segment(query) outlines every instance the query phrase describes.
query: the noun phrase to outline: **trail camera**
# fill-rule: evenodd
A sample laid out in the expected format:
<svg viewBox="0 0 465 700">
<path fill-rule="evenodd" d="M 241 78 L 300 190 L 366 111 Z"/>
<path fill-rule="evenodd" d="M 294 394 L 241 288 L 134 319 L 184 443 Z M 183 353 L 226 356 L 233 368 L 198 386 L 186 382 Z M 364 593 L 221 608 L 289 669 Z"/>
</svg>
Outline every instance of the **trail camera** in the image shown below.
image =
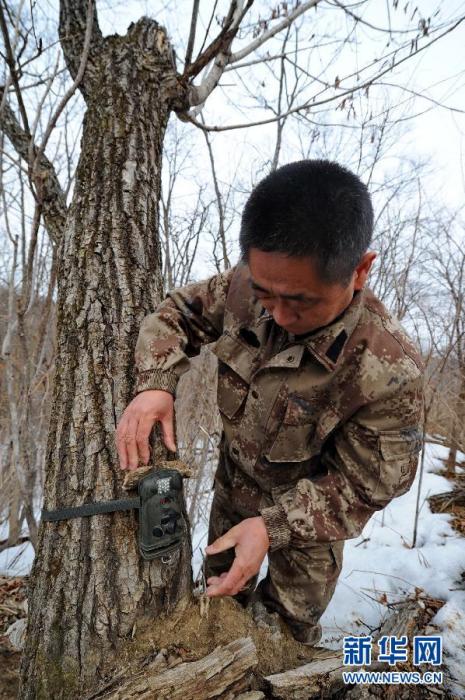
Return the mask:
<svg viewBox="0 0 465 700">
<path fill-rule="evenodd" d="M 139 482 L 140 507 L 139 512 L 139 545 L 141 556 L 148 560 L 168 555 L 180 548 L 185 530 L 185 525 L 182 512 L 182 476 L 175 470 L 163 469 L 150 473 Z"/>
<path fill-rule="evenodd" d="M 138 487 L 139 497 L 108 501 L 87 503 L 76 507 L 66 507 L 50 511 L 45 509 L 42 512 L 42 521 L 51 522 L 91 516 L 118 511 L 133 509 L 139 509 L 139 530 L 138 537 L 140 554 L 144 559 L 149 560 L 159 558 L 165 563 L 171 563 L 171 554 L 180 549 L 186 529 L 183 513 L 182 488 L 182 475 L 174 469 L 162 469 L 152 471 L 140 481 Z"/>
</svg>

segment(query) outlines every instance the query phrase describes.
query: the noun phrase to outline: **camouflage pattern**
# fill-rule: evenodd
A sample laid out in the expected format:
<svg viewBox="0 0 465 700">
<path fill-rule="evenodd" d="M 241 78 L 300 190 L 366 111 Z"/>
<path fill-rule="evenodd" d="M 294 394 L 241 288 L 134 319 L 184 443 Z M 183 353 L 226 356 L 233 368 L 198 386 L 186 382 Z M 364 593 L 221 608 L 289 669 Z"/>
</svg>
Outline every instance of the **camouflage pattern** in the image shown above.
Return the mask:
<svg viewBox="0 0 465 700">
<path fill-rule="evenodd" d="M 318 621 L 332 597 L 342 566 L 343 541 L 330 543 L 308 543 L 306 547 L 278 549 L 268 552 L 268 573 L 255 592 L 258 575 L 250 580 L 246 589 L 234 596 L 242 605 L 250 607 L 254 611 L 253 603 L 256 598 L 264 603 L 267 609 L 278 613 L 287 624 L 296 638 L 305 643 L 314 645 L 319 642 L 322 630 Z M 215 479 L 215 487 L 209 525 L 208 544 L 212 542 L 243 520 L 258 515 L 256 503 L 261 501 L 266 505 L 268 500 L 263 498 L 257 487 L 244 475 L 235 477 L 235 486 L 227 480 L 222 457 Z M 213 575 L 217 576 L 230 569 L 234 558 L 234 550 L 227 550 L 207 558 L 207 576 Z"/>
<path fill-rule="evenodd" d="M 414 477 L 421 440 L 423 371 L 422 359 L 400 324 L 368 288 L 356 293 L 348 309 L 329 325 L 298 339 L 279 327 L 252 294 L 247 266 L 241 265 L 211 279 L 173 291 L 155 312 L 143 320 L 136 348 L 137 390 L 157 388 L 174 392 L 180 375 L 189 368 L 188 358 L 198 353 L 202 344 L 215 343 L 212 349 L 219 359 L 218 404 L 224 428 L 217 482 L 222 484 L 239 517 L 262 514 L 270 540 L 270 556 L 281 573 L 270 574 L 270 595 L 297 620 L 314 599 L 315 585 L 310 585 L 311 597 L 305 596 L 303 584 L 291 582 L 301 606 L 292 601 L 290 572 L 304 571 L 310 582 L 316 567 L 290 563 L 292 557 L 320 560 L 324 551 L 327 562 L 336 561 L 344 539 L 358 536 L 372 514 L 409 489 Z M 334 573 L 329 566 L 323 587 L 332 591 Z M 315 605 L 315 616 L 321 612 L 323 603 Z"/>
</svg>

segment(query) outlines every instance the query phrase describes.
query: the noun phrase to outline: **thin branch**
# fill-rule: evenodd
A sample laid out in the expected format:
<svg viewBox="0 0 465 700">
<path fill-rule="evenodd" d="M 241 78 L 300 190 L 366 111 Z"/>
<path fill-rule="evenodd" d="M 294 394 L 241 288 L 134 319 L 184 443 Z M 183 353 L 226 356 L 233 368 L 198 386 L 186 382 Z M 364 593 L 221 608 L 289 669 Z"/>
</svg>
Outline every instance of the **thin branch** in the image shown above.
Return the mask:
<svg viewBox="0 0 465 700">
<path fill-rule="evenodd" d="M 224 209 L 221 192 L 219 186 L 216 171 L 214 156 L 212 147 L 208 132 L 204 131 L 204 134 L 209 155 L 212 177 L 213 180 L 217 204 L 219 220 L 219 234 L 221 243 L 223 258 L 224 269 L 229 269 L 231 265 L 227 252 L 224 220 L 225 218 L 224 213 Z"/>
<path fill-rule="evenodd" d="M 297 6 L 283 21 L 277 24 L 252 42 L 248 46 L 234 54 L 231 55 L 228 63 L 232 64 L 244 58 L 248 55 L 253 52 L 271 38 L 288 27 L 291 24 L 300 16 L 310 9 L 317 6 L 322 0 L 309 0 L 309 1 Z"/>
<path fill-rule="evenodd" d="M 59 54 L 58 52 L 54 70 L 47 80 L 46 88 L 37 108 L 36 115 L 32 128 L 31 137 L 30 137 L 28 153 L 28 161 L 31 166 L 34 162 L 34 147 L 36 134 L 45 101 L 52 88 L 52 84 L 58 72 L 59 60 Z"/>
<path fill-rule="evenodd" d="M 6 58 L 10 73 L 11 79 L 13 83 L 16 94 L 25 132 L 29 134 L 29 127 L 26 109 L 22 97 L 17 74 L 13 49 L 11 45 L 9 35 L 2 4 L 0 2 L 0 25 L 7 54 Z M 24 0 L 22 0 L 18 9 L 18 20 L 21 11 Z M 15 31 L 17 32 L 17 27 L 15 27 Z"/>
<path fill-rule="evenodd" d="M 270 56 L 270 55 L 265 56 L 242 63 L 230 65 L 230 64 L 225 68 L 225 72 L 229 72 L 263 63 L 267 63 L 272 61 L 281 59 L 299 52 L 312 50 L 315 47 L 311 46 L 307 46 L 303 47 L 300 47 L 297 51 L 294 49 L 291 51 L 285 53 L 281 53 Z"/>
<path fill-rule="evenodd" d="M 92 32 L 94 21 L 94 15 L 93 17 L 94 7 L 93 0 L 88 0 L 87 21 L 83 48 L 81 58 L 77 75 L 73 83 L 61 100 L 54 114 L 50 120 L 46 130 L 41 144 L 37 151 L 32 170 L 34 172 L 46 147 L 47 143 L 59 117 L 81 82 L 83 78 L 86 67 L 90 49 Z"/>
<path fill-rule="evenodd" d="M 205 36 L 203 42 L 199 51 L 198 57 L 201 56 L 205 46 L 211 26 L 217 8 L 218 0 L 215 0 L 210 17 L 205 34 Z"/>
<path fill-rule="evenodd" d="M 362 17 L 354 13 L 346 6 L 338 0 L 332 0 L 332 3 L 328 0 L 328 4 L 332 4 L 338 7 L 344 11 L 348 16 L 355 20 L 355 22 L 362 24 L 376 31 L 381 32 L 387 33 L 391 36 L 394 34 L 409 34 L 418 32 L 418 27 L 415 27 L 415 29 L 399 30 L 394 30 L 390 25 L 388 29 L 376 26 L 363 19 Z M 426 25 L 425 28 L 423 31 L 426 31 Z M 389 13 L 389 7 L 388 10 Z"/>
<path fill-rule="evenodd" d="M 417 92 L 404 86 L 382 81 L 383 82 L 377 82 L 378 85 L 382 85 L 386 87 L 390 87 L 397 88 L 414 96 L 430 102 L 434 105 L 447 110 L 448 111 L 463 114 L 465 113 L 465 110 L 457 107 L 453 107 L 446 105 L 439 101 L 423 93 Z"/>
<path fill-rule="evenodd" d="M 196 28 L 198 17 L 200 0 L 194 0 L 193 5 L 189 38 L 186 53 L 185 64 L 186 69 L 191 63 L 196 32 Z"/>
<path fill-rule="evenodd" d="M 189 89 L 189 104 L 193 107 L 198 107 L 203 104 L 218 84 L 230 57 L 229 51 L 233 40 L 236 35 L 242 20 L 254 0 L 248 0 L 244 9 L 244 0 L 232 0 L 227 22 L 229 29 L 225 34 L 221 43 L 215 53 L 215 59 L 210 70 L 200 86 L 191 86 Z"/>
<path fill-rule="evenodd" d="M 242 13 L 242 7 L 245 0 L 231 0 L 229 10 L 223 26 L 219 34 L 209 45 L 196 59 L 192 65 L 186 67 L 181 78 L 184 82 L 200 73 L 208 64 L 219 56 L 223 51 L 228 50 L 243 18 L 252 4 L 254 0 L 248 0 L 245 8 Z"/>
<path fill-rule="evenodd" d="M 441 34 L 432 39 L 431 41 L 418 49 L 412 54 L 405 56 L 397 61 L 393 62 L 384 70 L 359 85 L 353 86 L 336 95 L 317 101 L 310 101 L 293 108 L 278 116 L 254 122 L 243 124 L 235 124 L 227 126 L 210 126 L 199 123 L 192 114 L 186 113 L 179 115 L 184 121 L 189 121 L 199 128 L 203 130 L 214 132 L 218 132 L 248 128 L 273 123 L 286 116 L 320 106 L 351 95 L 373 85 L 380 78 L 414 56 L 428 48 L 442 38 L 453 31 L 461 24 L 465 21 L 465 17 L 463 17 Z"/>
</svg>

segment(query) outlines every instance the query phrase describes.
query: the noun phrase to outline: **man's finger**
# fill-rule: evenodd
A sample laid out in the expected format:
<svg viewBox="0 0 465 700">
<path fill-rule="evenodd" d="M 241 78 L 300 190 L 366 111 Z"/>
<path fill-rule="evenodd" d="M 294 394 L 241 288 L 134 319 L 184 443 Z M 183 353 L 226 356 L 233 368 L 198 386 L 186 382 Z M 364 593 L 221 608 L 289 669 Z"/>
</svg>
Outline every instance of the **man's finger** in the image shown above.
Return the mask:
<svg viewBox="0 0 465 700">
<path fill-rule="evenodd" d="M 136 469 L 139 465 L 139 454 L 137 450 L 136 437 L 138 418 L 128 418 L 127 427 L 125 433 L 122 437 L 123 442 L 125 443 L 128 456 L 129 466 L 129 470 Z"/>
<path fill-rule="evenodd" d="M 160 421 L 162 429 L 163 441 L 166 447 L 172 452 L 176 452 L 177 448 L 175 443 L 174 428 L 173 411 L 167 416 L 166 416 Z"/>
<path fill-rule="evenodd" d="M 231 548 L 235 546 L 237 542 L 236 538 L 230 534 L 231 530 L 222 536 L 206 547 L 206 551 L 207 555 L 211 555 L 216 554 Z"/>
<path fill-rule="evenodd" d="M 137 429 L 136 440 L 139 458 L 144 464 L 148 464 L 150 456 L 149 442 L 149 438 L 154 422 L 154 418 L 145 417 L 140 419 Z"/>
<path fill-rule="evenodd" d="M 210 585 L 218 585 L 221 581 L 225 579 L 227 575 L 227 572 L 223 572 L 220 576 L 213 576 L 208 578 L 207 580 L 207 584 Z"/>
<path fill-rule="evenodd" d="M 235 595 L 246 583 L 249 578 L 245 575 L 243 567 L 238 563 L 237 559 L 235 559 L 231 568 L 225 578 L 220 581 L 217 585 L 213 585 L 208 587 L 206 592 L 208 596 L 214 597 L 226 595 Z"/>
<path fill-rule="evenodd" d="M 116 446 L 120 464 L 120 468 L 123 470 L 127 469 L 129 461 L 125 441 L 121 437 L 121 432 L 123 428 L 119 423 L 116 432 Z M 123 418 L 120 420 L 125 421 L 125 419 Z"/>
<path fill-rule="evenodd" d="M 138 454 L 135 436 L 136 436 L 137 424 L 138 424 L 137 419 L 128 417 L 124 429 L 118 436 L 119 445 L 123 442 L 127 457 L 127 465 L 130 470 L 138 468 Z"/>
</svg>

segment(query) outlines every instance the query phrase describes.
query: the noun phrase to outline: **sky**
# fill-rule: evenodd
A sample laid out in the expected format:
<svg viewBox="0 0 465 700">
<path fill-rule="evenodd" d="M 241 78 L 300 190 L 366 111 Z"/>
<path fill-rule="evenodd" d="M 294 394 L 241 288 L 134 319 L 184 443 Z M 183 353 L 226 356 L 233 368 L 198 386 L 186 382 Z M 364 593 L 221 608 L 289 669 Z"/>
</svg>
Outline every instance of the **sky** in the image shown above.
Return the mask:
<svg viewBox="0 0 465 700">
<path fill-rule="evenodd" d="M 383 79 L 423 95 L 413 102 L 411 94 L 386 87 L 394 97 L 400 119 L 409 130 L 398 143 L 399 148 L 423 159 L 431 159 L 434 173 L 432 194 L 438 194 L 453 206 L 460 205 L 464 197 L 465 187 L 464 161 L 465 107 L 465 71 L 464 67 L 465 27 L 465 22 L 452 33 L 397 69 L 394 75 L 388 75 Z M 166 25 L 179 54 L 183 55 L 180 43 L 185 44 L 190 18 L 191 0 L 174 0 L 159 4 L 160 9 L 154 14 L 152 2 L 133 0 L 118 4 L 106 2 L 99 5 L 99 20 L 104 33 L 125 33 L 128 24 L 145 14 L 154 17 Z M 392 29 L 396 30 L 405 26 L 405 17 L 414 14 L 412 26 L 416 25 L 419 17 L 432 17 L 434 22 L 465 14 L 465 1 L 450 0 L 446 3 L 428 0 L 415 3 L 404 2 L 394 11 L 394 0 L 371 0 L 367 2 L 351 3 L 350 7 L 367 21 L 381 27 L 388 27 L 388 10 Z M 363 28 L 357 31 L 357 42 L 336 61 L 327 75 L 342 75 L 384 50 L 390 38 L 386 33 L 373 34 Z M 218 151 L 224 153 L 224 166 L 231 160 L 228 154 L 246 141 L 256 147 L 258 142 L 266 141 L 267 127 L 256 127 L 240 132 L 230 132 L 221 135 Z M 209 101 L 204 112 L 206 123 L 211 124 L 238 122 L 238 117 L 224 101 L 224 95 L 219 90 Z M 299 20 L 303 40 L 310 33 L 315 23 L 312 9 Z M 205 23 L 212 3 L 204 1 L 200 3 L 201 13 L 198 35 L 202 36 L 201 28 Z M 336 23 L 340 29 L 351 24 L 340 11 L 334 8 L 325 12 L 339 18 Z M 261 7 L 266 17 L 264 8 L 281 3 L 259 2 L 254 5 L 255 17 Z M 313 68 L 324 64 L 324 52 L 309 61 Z M 434 100 L 460 111 L 451 112 L 426 99 Z M 224 13 L 227 3 L 219 2 L 218 14 Z M 440 15 L 434 17 L 439 7 Z M 252 113 L 257 113 L 256 105 Z M 239 121 L 244 121 L 243 114 Z"/>
</svg>

